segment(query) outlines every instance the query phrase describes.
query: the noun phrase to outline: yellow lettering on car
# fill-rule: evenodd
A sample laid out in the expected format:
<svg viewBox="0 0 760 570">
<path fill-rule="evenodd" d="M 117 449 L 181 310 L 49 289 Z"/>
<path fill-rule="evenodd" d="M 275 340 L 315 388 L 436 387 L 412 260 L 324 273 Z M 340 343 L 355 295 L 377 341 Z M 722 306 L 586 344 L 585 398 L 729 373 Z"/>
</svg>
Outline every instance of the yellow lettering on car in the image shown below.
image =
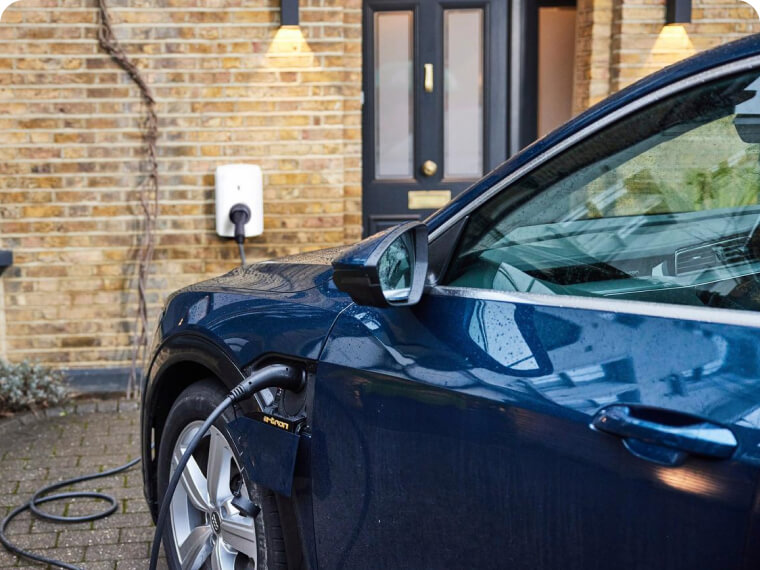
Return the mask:
<svg viewBox="0 0 760 570">
<path fill-rule="evenodd" d="M 282 429 L 289 430 L 291 426 L 286 422 L 271 416 L 266 416 L 266 414 L 263 418 L 263 422 L 274 426 Z"/>
</svg>

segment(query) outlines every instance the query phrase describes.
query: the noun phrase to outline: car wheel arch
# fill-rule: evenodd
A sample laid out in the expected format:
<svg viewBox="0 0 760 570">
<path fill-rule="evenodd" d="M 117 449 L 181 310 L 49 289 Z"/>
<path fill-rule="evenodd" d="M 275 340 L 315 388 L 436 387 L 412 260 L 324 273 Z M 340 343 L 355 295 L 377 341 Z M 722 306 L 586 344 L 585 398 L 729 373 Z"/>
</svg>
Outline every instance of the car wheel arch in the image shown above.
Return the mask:
<svg viewBox="0 0 760 570">
<path fill-rule="evenodd" d="M 170 410 L 181 393 L 192 384 L 209 379 L 216 381 L 226 390 L 230 390 L 245 377 L 243 370 L 236 364 L 226 350 L 204 336 L 191 333 L 175 335 L 164 341 L 156 353 L 148 372 L 143 402 L 143 457 L 151 460 L 143 462 L 143 476 L 145 483 L 145 495 L 155 523 L 157 512 L 156 452 L 150 448 L 159 446 L 161 433 Z M 296 520 L 295 507 L 289 499 L 278 495 L 276 499 L 282 522 L 290 529 L 284 537 L 289 558 L 294 567 L 302 567 L 304 563 L 303 543 Z M 278 362 L 308 366 L 305 362 L 280 354 L 263 354 L 243 369 L 247 371 L 251 366 L 259 367 Z M 248 413 L 248 405 L 242 404 L 243 411 Z"/>
<path fill-rule="evenodd" d="M 163 341 L 156 352 L 147 373 L 142 404 L 143 422 L 142 439 L 143 457 L 151 459 L 143 464 L 145 492 L 152 514 L 156 516 L 157 495 L 155 473 L 156 450 L 160 444 L 161 433 L 171 407 L 182 392 L 193 383 L 212 378 L 228 391 L 244 378 L 243 373 L 223 348 L 204 336 L 194 333 L 181 333 L 172 336 Z"/>
</svg>

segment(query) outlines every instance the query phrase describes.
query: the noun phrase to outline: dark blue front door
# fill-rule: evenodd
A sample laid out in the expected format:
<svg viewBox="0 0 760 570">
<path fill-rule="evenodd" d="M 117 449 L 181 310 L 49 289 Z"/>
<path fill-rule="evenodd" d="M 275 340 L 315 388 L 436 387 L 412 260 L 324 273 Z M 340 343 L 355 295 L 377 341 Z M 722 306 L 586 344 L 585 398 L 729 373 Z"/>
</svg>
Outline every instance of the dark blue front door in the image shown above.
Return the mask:
<svg viewBox="0 0 760 570">
<path fill-rule="evenodd" d="M 745 418 L 760 402 L 760 330 L 698 322 L 531 305 L 453 295 L 445 289 L 425 297 L 417 308 L 382 310 L 354 306 L 337 321 L 319 369 L 315 404 L 314 507 L 319 567 L 496 568 L 564 568 L 728 569 L 742 567 L 757 481 L 760 435 Z M 633 456 L 618 438 L 589 428 L 595 410 L 608 403 L 621 401 L 705 416 L 732 426 L 741 447 L 734 459 L 720 460 L 690 456 L 681 466 L 666 466 Z"/>
<path fill-rule="evenodd" d="M 508 150 L 508 138 L 512 121 L 508 117 L 508 59 L 510 39 L 510 3 L 505 0 L 458 0 L 452 3 L 442 0 L 365 0 L 363 4 L 362 206 L 365 236 L 407 220 L 424 218 L 460 193 L 517 149 Z M 532 140 L 531 136 L 519 140 L 520 147 Z M 512 130 L 519 133 L 516 123 Z"/>
</svg>

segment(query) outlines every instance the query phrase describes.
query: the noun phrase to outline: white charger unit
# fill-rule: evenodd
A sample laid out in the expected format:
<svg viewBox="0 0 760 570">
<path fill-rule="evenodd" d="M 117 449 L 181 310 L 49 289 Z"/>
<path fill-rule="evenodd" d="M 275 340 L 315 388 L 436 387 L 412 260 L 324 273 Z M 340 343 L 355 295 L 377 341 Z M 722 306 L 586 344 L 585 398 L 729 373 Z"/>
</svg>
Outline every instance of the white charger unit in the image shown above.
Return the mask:
<svg viewBox="0 0 760 570">
<path fill-rule="evenodd" d="M 263 185 L 262 172 L 259 166 L 244 164 L 219 165 L 215 172 L 215 207 L 216 233 L 222 237 L 234 237 L 234 226 L 229 216 L 231 208 L 237 204 L 245 204 L 251 210 L 251 218 L 244 226 L 246 238 L 263 234 Z"/>
</svg>

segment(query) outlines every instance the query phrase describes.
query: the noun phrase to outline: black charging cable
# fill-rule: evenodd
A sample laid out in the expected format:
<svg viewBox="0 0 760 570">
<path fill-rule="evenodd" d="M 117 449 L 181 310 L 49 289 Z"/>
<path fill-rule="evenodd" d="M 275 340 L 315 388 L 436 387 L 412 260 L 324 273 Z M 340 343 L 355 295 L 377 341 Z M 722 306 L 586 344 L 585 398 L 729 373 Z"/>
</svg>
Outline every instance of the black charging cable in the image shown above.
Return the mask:
<svg viewBox="0 0 760 570">
<path fill-rule="evenodd" d="M 269 388 L 281 388 L 297 392 L 305 386 L 305 372 L 292 366 L 280 364 L 273 364 L 254 372 L 234 388 L 214 410 L 197 431 L 188 445 L 172 475 L 161 503 L 151 550 L 149 570 L 156 570 L 160 551 L 160 546 L 172 499 L 183 472 L 194 451 L 209 429 L 228 407 L 252 396 L 259 391 Z"/>
<path fill-rule="evenodd" d="M 55 522 L 66 523 L 79 523 L 97 520 L 107 517 L 116 512 L 118 505 L 117 501 L 112 495 L 96 492 L 83 491 L 67 492 L 51 495 L 47 493 L 75 484 L 90 480 L 112 476 L 123 472 L 135 466 L 141 461 L 139 457 L 127 463 L 106 471 L 75 477 L 45 486 L 37 490 L 29 501 L 11 511 L 0 523 L 0 542 L 9 551 L 21 557 L 68 570 L 82 570 L 80 567 L 68 564 L 62 561 L 45 557 L 26 550 L 13 543 L 6 535 L 7 526 L 19 515 L 28 510 L 39 519 Z M 104 501 L 111 505 L 103 511 L 81 516 L 55 515 L 39 508 L 40 505 L 54 501 L 75 499 L 86 498 Z"/>
<path fill-rule="evenodd" d="M 80 523 L 93 521 L 105 518 L 115 513 L 118 508 L 118 502 L 112 495 L 89 491 L 74 491 L 47 495 L 53 491 L 76 484 L 96 479 L 108 477 L 127 471 L 139 463 L 141 459 L 137 458 L 122 465 L 103 472 L 92 473 L 60 481 L 40 488 L 35 492 L 30 500 L 11 511 L 0 523 L 0 542 L 6 550 L 20 557 L 67 570 L 83 570 L 78 566 L 72 565 L 59 560 L 46 557 L 21 548 L 10 540 L 6 534 L 8 526 L 18 516 L 27 510 L 40 519 L 53 522 L 68 523 Z M 161 538 L 166 522 L 170 504 L 180 478 L 193 452 L 210 427 L 228 407 L 247 398 L 264 389 L 277 387 L 299 392 L 305 384 L 305 376 L 303 371 L 287 365 L 275 364 L 266 367 L 253 373 L 232 390 L 223 401 L 210 415 L 191 441 L 173 474 L 161 505 L 151 552 L 150 569 L 155 570 L 160 549 Z M 57 515 L 41 510 L 40 505 L 55 501 L 76 499 L 83 498 L 102 500 L 110 505 L 102 511 L 82 516 Z"/>
<path fill-rule="evenodd" d="M 241 263 L 244 267 L 246 264 L 246 259 L 243 245 L 245 240 L 245 226 L 251 218 L 251 210 L 246 204 L 238 203 L 231 207 L 229 214 L 230 219 L 234 225 L 234 238 L 238 246 L 241 259 Z"/>
</svg>

